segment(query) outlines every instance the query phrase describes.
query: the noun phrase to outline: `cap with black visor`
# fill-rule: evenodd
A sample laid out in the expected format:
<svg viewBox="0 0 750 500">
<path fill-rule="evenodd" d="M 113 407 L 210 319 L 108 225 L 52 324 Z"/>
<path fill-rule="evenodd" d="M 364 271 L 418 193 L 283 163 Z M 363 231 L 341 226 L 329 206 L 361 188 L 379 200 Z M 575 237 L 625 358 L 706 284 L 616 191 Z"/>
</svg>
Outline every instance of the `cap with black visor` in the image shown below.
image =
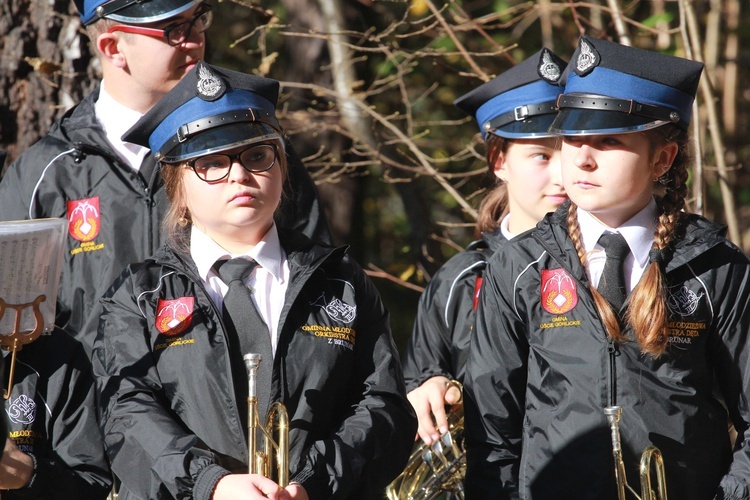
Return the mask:
<svg viewBox="0 0 750 500">
<path fill-rule="evenodd" d="M 75 4 L 84 25 L 89 25 L 103 18 L 127 24 L 137 25 L 155 23 L 175 17 L 192 8 L 203 3 L 203 0 L 75 0 Z"/>
<path fill-rule="evenodd" d="M 220 153 L 241 147 L 271 141 L 280 141 L 283 145 L 283 132 L 274 113 L 279 91 L 279 83 L 274 80 L 217 67 L 201 61 L 161 100 L 144 115 L 121 139 L 125 141 L 149 147 L 160 164 L 177 164 L 215 153 Z"/>
<path fill-rule="evenodd" d="M 556 101 L 562 90 L 558 83 L 567 63 L 547 48 L 543 48 L 535 54 L 489 81 L 457 99 L 454 104 L 468 114 L 475 117 L 485 141 L 488 133 L 509 139 L 540 138 L 553 136 L 548 130 L 557 112 Z"/>
<path fill-rule="evenodd" d="M 583 36 L 579 40 L 578 46 L 562 78 L 565 88 L 557 103 L 559 111 L 549 130 L 554 134 L 576 136 L 630 133 L 648 130 L 668 124 L 672 124 L 686 131 L 691 119 L 692 107 L 703 67 L 702 63 L 682 58 Z"/>
</svg>

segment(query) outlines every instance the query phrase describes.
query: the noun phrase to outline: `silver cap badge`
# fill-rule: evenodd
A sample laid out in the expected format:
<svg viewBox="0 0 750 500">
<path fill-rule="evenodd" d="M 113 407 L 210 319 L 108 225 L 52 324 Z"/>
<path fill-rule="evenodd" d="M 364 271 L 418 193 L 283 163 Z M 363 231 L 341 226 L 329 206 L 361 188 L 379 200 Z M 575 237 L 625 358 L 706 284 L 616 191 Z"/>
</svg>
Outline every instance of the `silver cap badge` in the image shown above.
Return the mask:
<svg viewBox="0 0 750 500">
<path fill-rule="evenodd" d="M 544 79 L 551 83 L 557 83 L 561 76 L 562 72 L 560 67 L 553 59 L 549 51 L 544 49 L 542 53 L 542 60 L 538 70 L 540 76 Z"/>
<path fill-rule="evenodd" d="M 599 56 L 595 49 L 588 43 L 581 38 L 579 48 L 579 54 L 575 64 L 576 64 L 575 68 L 576 72 L 579 76 L 584 76 L 594 69 L 599 63 Z"/>
<path fill-rule="evenodd" d="M 198 79 L 196 87 L 199 97 L 206 101 L 214 101 L 223 95 L 226 89 L 226 86 L 223 80 L 217 75 L 212 72 L 210 68 L 202 62 L 199 62 L 198 73 Z"/>
</svg>

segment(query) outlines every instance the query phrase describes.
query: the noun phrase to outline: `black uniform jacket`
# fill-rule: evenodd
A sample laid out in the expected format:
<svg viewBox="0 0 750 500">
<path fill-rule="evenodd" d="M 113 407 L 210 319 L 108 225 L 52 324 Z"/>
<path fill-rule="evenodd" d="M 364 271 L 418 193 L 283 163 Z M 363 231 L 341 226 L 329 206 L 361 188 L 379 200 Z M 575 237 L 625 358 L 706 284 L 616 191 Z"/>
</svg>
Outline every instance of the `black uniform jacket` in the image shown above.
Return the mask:
<svg viewBox="0 0 750 500">
<path fill-rule="evenodd" d="M 208 498 L 217 481 L 228 471 L 247 472 L 246 403 L 235 396 L 226 335 L 220 314 L 204 288 L 192 260 L 165 247 L 150 261 L 129 267 L 106 299 L 93 359 L 100 399 L 101 423 L 113 469 L 122 482 L 121 498 Z M 361 269 L 346 254 L 346 248 L 317 247 L 299 233 L 280 230 L 281 243 L 288 256 L 291 274 L 280 324 L 279 341 L 274 360 L 272 400 L 281 400 L 289 410 L 291 426 L 290 479 L 304 485 L 311 499 L 340 498 L 374 498 L 405 467 L 416 430 L 416 419 L 406 397 L 400 364 L 390 331 L 387 313 L 374 286 Z"/>
<path fill-rule="evenodd" d="M 642 354 L 636 342 L 614 345 L 608 339 L 590 293 L 586 272 L 565 229 L 566 205 L 540 223 L 535 230 L 504 245 L 491 259 L 485 276 L 467 367 L 466 393 L 467 457 L 466 498 L 557 498 L 600 499 L 615 498 L 612 442 L 604 408 L 615 403 L 624 409 L 620 426 L 628 481 L 640 490 L 637 467 L 642 451 L 652 443 L 662 450 L 665 462 L 669 499 L 750 499 L 750 449 L 748 442 L 750 378 L 750 264 L 745 255 L 723 237 L 724 228 L 690 214 L 665 268 L 671 318 L 667 352 L 658 358 Z M 730 417 L 740 435 L 732 453 L 726 425 Z"/>
<path fill-rule="evenodd" d="M 475 312 L 484 272 L 489 258 L 506 240 L 499 230 L 491 233 L 484 233 L 481 240 L 476 241 L 447 261 L 435 274 L 421 295 L 414 327 L 403 360 L 407 391 L 413 390 L 432 377 L 443 376 L 463 382 L 465 365 L 468 354 L 471 335 L 474 330 Z"/>
<path fill-rule="evenodd" d="M 17 352 L 13 386 L 10 397 L 3 403 L 10 437 L 21 451 L 35 456 L 37 466 L 31 486 L 16 490 L 3 490 L 2 500 L 21 498 L 42 500 L 47 499 L 105 499 L 111 488 L 111 477 L 96 416 L 94 383 L 89 359 L 81 345 L 61 330 L 54 330 L 51 334 L 43 335 Z M 11 354 L 4 351 L 6 385 L 11 367 Z"/>
<path fill-rule="evenodd" d="M 96 119 L 94 106 L 99 93 L 97 89 L 54 124 L 49 133 L 22 155 L 11 165 L 0 183 L 0 220 L 17 220 L 35 218 L 65 218 L 70 222 L 59 293 L 56 324 L 82 342 L 89 353 L 95 336 L 99 317 L 98 300 L 127 265 L 145 260 L 161 246 L 160 225 L 169 205 L 158 170 L 154 168 L 146 179 L 117 156 Z M 319 241 L 328 241 L 328 229 L 311 179 L 295 155 L 289 154 L 290 198 L 283 198 L 279 211 L 279 226 L 298 228 Z"/>
</svg>

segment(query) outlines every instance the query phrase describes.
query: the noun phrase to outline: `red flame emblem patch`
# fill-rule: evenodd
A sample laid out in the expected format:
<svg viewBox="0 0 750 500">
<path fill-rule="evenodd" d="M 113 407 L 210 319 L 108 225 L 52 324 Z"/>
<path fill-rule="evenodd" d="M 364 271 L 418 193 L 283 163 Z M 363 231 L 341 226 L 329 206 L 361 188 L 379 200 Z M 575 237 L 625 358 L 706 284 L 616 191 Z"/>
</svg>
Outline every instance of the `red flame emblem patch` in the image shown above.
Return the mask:
<svg viewBox="0 0 750 500">
<path fill-rule="evenodd" d="M 100 219 L 99 196 L 90 198 L 70 201 L 67 202 L 67 216 L 69 223 L 69 234 L 75 239 L 82 242 L 87 242 L 92 240 L 98 236 L 100 227 Z"/>
<path fill-rule="evenodd" d="M 578 299 L 576 283 L 570 275 L 561 268 L 549 270 L 543 269 L 541 275 L 541 295 L 543 308 L 549 313 L 557 315 L 567 313 L 577 305 Z"/>
<path fill-rule="evenodd" d="M 194 307 L 194 297 L 182 297 L 170 300 L 158 299 L 157 310 L 155 325 L 158 331 L 165 335 L 170 336 L 178 335 L 182 333 L 190 326 L 192 319 Z"/>
</svg>

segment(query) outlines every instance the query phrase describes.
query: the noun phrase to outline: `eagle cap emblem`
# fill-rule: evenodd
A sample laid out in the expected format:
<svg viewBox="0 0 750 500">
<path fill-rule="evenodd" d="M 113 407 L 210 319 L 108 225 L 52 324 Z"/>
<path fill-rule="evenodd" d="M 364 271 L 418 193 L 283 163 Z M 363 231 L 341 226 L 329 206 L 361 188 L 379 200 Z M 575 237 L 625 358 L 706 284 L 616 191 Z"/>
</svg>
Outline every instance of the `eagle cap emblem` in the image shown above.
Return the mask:
<svg viewBox="0 0 750 500">
<path fill-rule="evenodd" d="M 580 76 L 584 76 L 590 73 L 600 62 L 600 56 L 593 46 L 583 39 L 579 41 L 579 51 L 575 64 L 575 72 Z"/>
<path fill-rule="evenodd" d="M 560 78 L 562 73 L 562 69 L 553 58 L 551 53 L 547 49 L 543 49 L 541 56 L 541 61 L 538 70 L 540 77 L 551 83 L 556 84 Z"/>
<path fill-rule="evenodd" d="M 198 80 L 196 85 L 196 89 L 199 97 L 204 100 L 209 102 L 214 101 L 221 97 L 226 92 L 226 85 L 222 78 L 215 74 L 208 65 L 201 61 L 198 65 L 197 71 L 198 75 Z"/>
</svg>

